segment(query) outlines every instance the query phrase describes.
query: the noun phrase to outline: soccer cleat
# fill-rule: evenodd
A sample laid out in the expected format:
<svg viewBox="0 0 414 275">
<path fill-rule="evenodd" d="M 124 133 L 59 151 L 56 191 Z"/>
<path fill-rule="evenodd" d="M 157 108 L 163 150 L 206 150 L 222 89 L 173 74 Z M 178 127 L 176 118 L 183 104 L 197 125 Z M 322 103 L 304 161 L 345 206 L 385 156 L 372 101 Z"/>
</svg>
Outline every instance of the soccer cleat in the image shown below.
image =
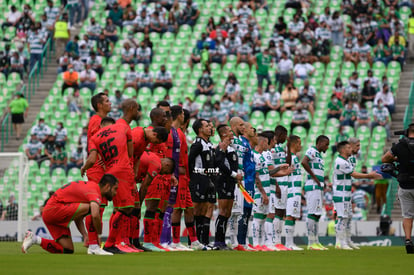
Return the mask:
<svg viewBox="0 0 414 275">
<path fill-rule="evenodd" d="M 303 251 L 304 249 L 295 245 L 294 243 L 293 245 L 286 247 L 293 251 Z"/>
<path fill-rule="evenodd" d="M 139 249 L 144 251 L 145 252 L 152 252 L 152 250 L 148 248 L 143 246 L 141 243 L 136 243 L 138 244 L 134 246 Z"/>
<path fill-rule="evenodd" d="M 264 251 L 262 246 L 258 245 L 253 247 L 256 251 Z"/>
<path fill-rule="evenodd" d="M 359 250 L 361 248 L 359 246 L 351 241 L 349 242 L 348 243 L 348 247 L 349 245 L 352 249 L 356 250 Z"/>
<path fill-rule="evenodd" d="M 153 252 L 165 252 L 165 250 L 163 249 L 158 248 L 158 247 L 151 243 L 143 243 L 143 247 Z"/>
<path fill-rule="evenodd" d="M 325 250 L 329 250 L 329 248 L 325 247 L 320 243 L 317 243 L 317 244 L 321 249 L 322 250 L 327 251 Z"/>
<path fill-rule="evenodd" d="M 22 252 L 26 254 L 28 250 L 32 245 L 36 243 L 36 239 L 35 241 L 36 236 L 31 231 L 27 231 L 24 239 L 22 245 Z"/>
<path fill-rule="evenodd" d="M 113 254 L 125 254 L 127 253 L 121 250 L 117 247 L 116 246 L 112 246 L 110 247 L 104 247 L 103 250 L 107 252 L 109 252 Z"/>
<path fill-rule="evenodd" d="M 190 247 L 191 249 L 200 251 L 203 250 L 207 250 L 207 248 L 197 240 L 193 242 L 192 242 Z"/>
<path fill-rule="evenodd" d="M 245 245 L 244 247 L 246 250 L 251 252 L 256 251 L 254 248 L 255 247 L 251 244 L 247 244 L 249 245 Z"/>
<path fill-rule="evenodd" d="M 407 239 L 405 242 L 406 252 L 408 254 L 414 254 L 414 246 L 411 240 Z"/>
<path fill-rule="evenodd" d="M 176 250 L 177 251 L 193 251 L 193 249 L 191 249 L 186 246 L 185 246 L 181 243 L 173 243 L 169 246 L 172 248 Z"/>
<path fill-rule="evenodd" d="M 153 243 L 154 246 L 165 251 L 165 252 L 169 252 L 170 250 L 169 249 L 164 247 L 160 244 Z"/>
<path fill-rule="evenodd" d="M 233 250 L 240 251 L 248 251 L 244 246 L 239 244 L 239 245 L 233 248 Z"/>
<path fill-rule="evenodd" d="M 274 246 L 272 247 L 264 245 L 260 246 L 262 247 L 262 251 L 277 251 L 275 247 Z"/>
<path fill-rule="evenodd" d="M 311 245 L 308 245 L 307 249 L 310 250 L 319 250 L 319 251 L 323 249 L 317 244 L 315 243 Z"/>
<path fill-rule="evenodd" d="M 181 251 L 173 247 L 169 244 L 167 243 L 162 243 L 164 244 L 160 244 L 163 248 L 168 250 L 169 251 L 173 252 L 174 251 Z"/>
<path fill-rule="evenodd" d="M 136 247 L 132 244 L 128 244 L 126 245 L 136 253 L 144 252 L 144 250 L 142 250 Z"/>
<path fill-rule="evenodd" d="M 353 250 L 351 247 L 346 244 L 345 245 L 337 244 L 335 247 L 335 249 L 342 250 Z"/>
<path fill-rule="evenodd" d="M 291 250 L 282 244 L 276 244 L 275 247 L 277 251 L 288 251 Z"/>
<path fill-rule="evenodd" d="M 135 251 L 126 244 L 123 242 L 120 243 L 115 245 L 118 249 L 126 253 L 135 253 Z"/>
<path fill-rule="evenodd" d="M 98 246 L 97 246 L 93 248 L 92 247 L 88 247 L 87 254 L 90 255 L 99 255 L 106 256 L 113 255 L 113 253 L 109 252 L 104 250 Z"/>
</svg>

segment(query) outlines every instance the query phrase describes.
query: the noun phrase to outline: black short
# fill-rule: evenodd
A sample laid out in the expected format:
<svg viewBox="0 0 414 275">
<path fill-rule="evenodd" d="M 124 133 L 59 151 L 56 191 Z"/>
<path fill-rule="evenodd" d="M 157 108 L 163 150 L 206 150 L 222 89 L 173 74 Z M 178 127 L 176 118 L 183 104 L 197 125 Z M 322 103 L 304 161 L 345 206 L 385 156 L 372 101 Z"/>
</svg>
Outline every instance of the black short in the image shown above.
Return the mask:
<svg viewBox="0 0 414 275">
<path fill-rule="evenodd" d="M 225 199 L 234 200 L 235 185 L 236 185 L 234 181 L 233 181 L 229 183 L 228 182 L 216 181 L 216 187 L 218 199 Z"/>
<path fill-rule="evenodd" d="M 23 113 L 20 113 L 16 114 L 12 114 L 12 123 L 17 124 L 23 124 L 24 122 L 24 115 Z"/>
<path fill-rule="evenodd" d="M 205 180 L 207 179 L 194 178 L 196 179 L 191 179 L 189 185 L 192 201 L 198 203 L 207 202 L 212 203 L 216 203 L 216 192 L 214 184 L 212 183 L 210 179 Z"/>
</svg>

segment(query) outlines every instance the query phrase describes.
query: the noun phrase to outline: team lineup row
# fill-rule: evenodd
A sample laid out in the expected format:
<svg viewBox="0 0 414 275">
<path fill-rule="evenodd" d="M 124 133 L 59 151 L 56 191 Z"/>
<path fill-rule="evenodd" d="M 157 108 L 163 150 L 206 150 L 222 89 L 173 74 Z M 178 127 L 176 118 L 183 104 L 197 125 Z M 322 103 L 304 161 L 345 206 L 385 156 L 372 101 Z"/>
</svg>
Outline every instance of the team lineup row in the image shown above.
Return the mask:
<svg viewBox="0 0 414 275">
<path fill-rule="evenodd" d="M 231 118 L 230 125 L 219 125 L 215 129 L 211 122 L 201 119 L 195 121 L 192 127 L 197 136 L 188 151 L 185 133 L 190 121 L 188 112 L 180 106 L 171 106 L 166 102 L 160 102 L 150 113 L 151 125 L 145 128 L 137 127 L 131 130 L 129 124 L 140 116 L 140 107 L 135 100 L 125 100 L 122 106 L 124 116 L 116 122 L 107 116 L 111 109 L 111 104 L 106 95 L 101 93 L 92 97 L 91 102 L 96 114 L 91 117 L 88 128 L 88 158 L 81 170 L 82 175 L 87 174 L 88 182 L 73 182 L 58 189 L 45 206 L 42 217 L 54 240 L 43 239 L 28 231 L 21 249 L 25 253 L 34 244 L 38 244 L 47 251 L 54 253 L 73 253 L 73 244 L 68 226 L 73 219 L 82 235 L 89 254 L 106 255 L 151 251 L 226 250 L 231 249 L 269 251 L 302 249 L 293 243 L 295 221 L 300 215 L 300 200 L 302 192 L 301 164 L 307 173 L 304 189 L 308 207 L 307 226 L 309 244 L 307 249 L 326 250 L 318 241 L 318 223 L 322 210 L 322 197 L 324 166 L 322 155 L 329 147 L 329 138 L 322 135 L 317 138 L 315 146 L 309 147 L 301 163 L 296 155 L 302 150 L 299 136 L 287 136 L 287 130 L 282 126 L 277 126 L 274 131 L 268 131 L 258 134 L 250 124 L 237 117 Z M 357 139 L 337 144 L 339 155 L 335 162 L 334 179 L 334 201 L 337 214 L 337 249 L 358 248 L 350 240 L 351 190 L 352 178 L 381 178 L 377 173 L 362 174 L 354 171 L 359 144 Z M 112 200 L 115 209 L 109 222 L 109 236 L 102 249 L 100 245 L 100 235 L 102 231 L 102 215 L 108 200 Z M 209 244 L 210 223 L 214 206 L 218 202 L 219 213 L 217 219 L 214 245 Z M 183 212 L 189 239 L 189 248 L 180 243 L 180 223 Z M 146 209 L 143 219 L 144 227 L 144 244 L 139 242 L 141 203 L 145 203 Z M 246 244 L 248 221 L 253 212 L 253 244 Z M 221 140 L 217 146 L 213 146 L 209 139 L 216 129 Z M 281 238 L 284 223 L 287 243 L 282 245 Z M 225 245 L 226 233 L 230 238 L 233 247 Z M 139 191 L 136 183 L 140 183 Z"/>
</svg>

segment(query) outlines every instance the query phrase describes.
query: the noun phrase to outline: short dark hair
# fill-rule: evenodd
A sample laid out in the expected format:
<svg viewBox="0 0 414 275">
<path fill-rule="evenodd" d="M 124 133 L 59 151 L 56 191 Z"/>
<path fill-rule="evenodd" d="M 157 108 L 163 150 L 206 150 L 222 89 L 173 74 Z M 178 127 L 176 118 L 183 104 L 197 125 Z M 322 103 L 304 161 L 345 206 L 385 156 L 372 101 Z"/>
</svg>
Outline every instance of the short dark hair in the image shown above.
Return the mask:
<svg viewBox="0 0 414 275">
<path fill-rule="evenodd" d="M 342 150 L 345 146 L 351 144 L 347 141 L 342 141 L 338 143 L 337 146 L 337 151 L 339 152 L 343 151 Z"/>
<path fill-rule="evenodd" d="M 166 157 L 166 159 L 168 159 L 172 164 L 171 170 L 167 172 L 169 173 L 166 174 L 172 174 L 174 172 L 176 164 L 175 160 L 169 157 Z"/>
<path fill-rule="evenodd" d="M 183 113 L 183 109 L 182 107 L 178 105 L 175 105 L 170 108 L 171 110 L 172 119 L 174 120 L 178 119 L 176 118 Z"/>
<path fill-rule="evenodd" d="M 118 182 L 118 180 L 114 175 L 110 174 L 104 174 L 99 182 L 99 186 L 102 187 L 103 187 L 107 184 L 108 184 L 112 187 L 116 185 Z"/>
<path fill-rule="evenodd" d="M 157 138 L 162 142 L 166 142 L 168 138 L 169 133 L 165 127 L 158 126 L 153 128 L 153 133 L 154 131 L 157 135 Z"/>
<path fill-rule="evenodd" d="M 201 118 L 196 120 L 195 120 L 192 126 L 193 129 L 197 136 L 199 134 L 199 130 L 202 126 L 202 122 L 205 121 L 207 122 L 207 120 Z"/>
<path fill-rule="evenodd" d="M 220 137 L 221 135 L 222 137 L 223 132 L 225 128 L 226 127 L 229 125 L 225 124 L 221 124 L 219 125 L 218 125 L 216 129 Z"/>
<path fill-rule="evenodd" d="M 187 123 L 190 119 L 190 114 L 189 110 L 185 109 L 183 109 L 184 115 L 184 123 Z"/>
<path fill-rule="evenodd" d="M 109 125 L 111 124 L 115 124 L 115 120 L 113 118 L 109 117 L 104 117 L 106 118 L 102 118 L 100 125 L 104 125 L 109 124 Z"/>
<path fill-rule="evenodd" d="M 97 113 L 98 110 L 98 104 L 102 104 L 103 102 L 103 97 L 107 95 L 105 94 L 101 92 L 102 93 L 99 93 L 95 95 L 91 98 L 91 104 L 93 108 Z"/>
<path fill-rule="evenodd" d="M 287 130 L 284 126 L 280 125 L 276 126 L 274 133 L 277 136 L 281 134 L 287 134 L 288 131 Z"/>
<path fill-rule="evenodd" d="M 168 101 L 162 100 L 164 101 L 159 101 L 156 106 L 158 108 L 162 107 L 160 106 L 166 107 L 170 107 L 170 103 L 169 105 Z"/>
<path fill-rule="evenodd" d="M 260 134 L 263 136 L 267 138 L 268 140 L 268 144 L 269 146 L 272 140 L 273 140 L 275 135 L 273 131 L 267 130 L 268 131 L 264 131 Z"/>
<path fill-rule="evenodd" d="M 300 141 L 300 137 L 296 135 L 291 135 L 289 136 L 289 140 L 291 143 L 295 143 L 295 144 Z"/>
<path fill-rule="evenodd" d="M 318 143 L 323 141 L 324 140 L 329 141 L 329 138 L 325 135 L 319 135 L 316 140 L 316 144 L 318 144 Z"/>
<path fill-rule="evenodd" d="M 150 112 L 150 117 L 152 123 L 156 117 L 161 116 L 162 116 L 165 111 L 163 109 L 156 107 L 158 108 L 153 108 Z"/>
</svg>

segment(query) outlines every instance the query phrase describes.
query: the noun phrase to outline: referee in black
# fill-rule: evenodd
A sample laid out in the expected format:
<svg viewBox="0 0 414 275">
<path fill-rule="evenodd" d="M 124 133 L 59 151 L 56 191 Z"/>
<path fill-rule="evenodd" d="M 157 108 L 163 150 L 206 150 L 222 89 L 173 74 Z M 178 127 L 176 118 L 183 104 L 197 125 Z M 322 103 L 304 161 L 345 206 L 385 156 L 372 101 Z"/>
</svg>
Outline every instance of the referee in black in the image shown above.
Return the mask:
<svg viewBox="0 0 414 275">
<path fill-rule="evenodd" d="M 212 129 L 207 120 L 203 119 L 198 119 L 194 122 L 192 127 L 197 136 L 193 144 L 191 145 L 188 159 L 189 163 L 189 169 L 190 179 L 189 186 L 194 207 L 194 216 L 197 236 L 199 241 L 206 246 L 206 251 L 209 243 L 210 218 L 206 216 L 208 208 L 208 202 L 215 201 L 216 199 L 216 194 L 215 187 L 212 181 L 212 176 L 216 174 L 216 170 L 214 160 L 214 152 L 208 141 L 212 133 Z"/>
<path fill-rule="evenodd" d="M 220 137 L 221 142 L 220 142 L 215 151 L 215 162 L 219 173 L 215 181 L 216 188 L 218 199 L 219 214 L 216 220 L 216 226 L 214 250 L 230 250 L 225 243 L 225 235 L 228 220 L 231 215 L 234 199 L 235 185 L 243 179 L 242 173 L 238 173 L 238 158 L 237 153 L 233 147 L 228 145 L 231 144 L 233 137 L 230 127 L 224 124 L 222 124 L 217 127 L 217 131 Z"/>
<path fill-rule="evenodd" d="M 398 143 L 393 145 L 391 149 L 382 156 L 382 163 L 388 163 L 399 162 L 399 171 L 398 178 L 399 186 L 398 195 L 401 206 L 403 218 L 403 226 L 406 242 L 405 240 L 406 251 L 409 255 L 414 253 L 414 247 L 411 236 L 414 214 L 414 123 L 411 123 L 404 136 Z"/>
</svg>

